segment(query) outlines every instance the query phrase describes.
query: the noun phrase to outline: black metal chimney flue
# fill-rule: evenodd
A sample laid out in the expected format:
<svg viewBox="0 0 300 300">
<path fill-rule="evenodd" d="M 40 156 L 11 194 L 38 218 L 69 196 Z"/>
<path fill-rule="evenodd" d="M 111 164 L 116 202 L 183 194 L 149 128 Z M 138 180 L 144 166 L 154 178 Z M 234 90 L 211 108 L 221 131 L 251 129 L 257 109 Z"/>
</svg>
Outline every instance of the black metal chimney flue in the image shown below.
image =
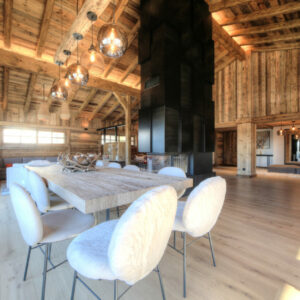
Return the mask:
<svg viewBox="0 0 300 300">
<path fill-rule="evenodd" d="M 193 176 L 199 175 L 203 178 L 212 175 L 212 153 L 214 149 L 214 107 L 212 99 L 212 86 L 214 79 L 214 44 L 212 40 L 212 29 L 211 16 L 207 5 L 204 0 L 187 0 L 183 1 L 165 0 L 141 0 L 141 27 L 139 33 L 139 62 L 141 66 L 141 83 L 142 87 L 141 108 L 139 112 L 139 151 L 155 154 L 186 153 L 190 156 L 188 173 Z"/>
</svg>

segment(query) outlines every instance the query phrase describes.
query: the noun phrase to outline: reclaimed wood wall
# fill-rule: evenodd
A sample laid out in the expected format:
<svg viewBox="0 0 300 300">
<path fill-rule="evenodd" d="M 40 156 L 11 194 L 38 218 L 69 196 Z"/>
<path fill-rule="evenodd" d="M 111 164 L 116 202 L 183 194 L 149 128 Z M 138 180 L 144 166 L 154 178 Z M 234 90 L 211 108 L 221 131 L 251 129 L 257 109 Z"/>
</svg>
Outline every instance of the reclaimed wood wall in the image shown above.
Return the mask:
<svg viewBox="0 0 300 300">
<path fill-rule="evenodd" d="M 31 110 L 27 113 L 24 113 L 24 107 L 20 105 L 9 105 L 7 111 L 4 113 L 0 114 L 0 128 L 1 134 L 4 127 L 14 127 L 33 128 L 46 130 L 63 131 L 65 134 L 65 145 L 23 145 L 3 144 L 1 137 L 0 146 L 0 157 L 7 157 L 42 156 L 56 156 L 61 152 L 100 152 L 100 136 L 96 132 L 96 128 L 102 127 L 103 125 L 100 119 L 94 118 L 89 124 L 88 131 L 85 131 L 83 127 L 86 120 L 85 118 L 75 118 L 76 114 L 76 111 L 71 111 L 71 117 L 70 121 L 62 121 L 59 116 L 59 111 L 50 113 L 48 122 L 39 122 L 37 119 L 37 110 Z"/>
<path fill-rule="evenodd" d="M 215 74 L 215 84 L 213 88 L 213 99 L 215 102 L 215 116 L 216 128 L 220 124 L 232 122 L 246 118 L 255 118 L 274 115 L 296 113 L 300 112 L 300 48 L 291 50 L 266 52 L 253 52 L 247 55 L 246 60 L 242 61 L 236 60 Z"/>
</svg>

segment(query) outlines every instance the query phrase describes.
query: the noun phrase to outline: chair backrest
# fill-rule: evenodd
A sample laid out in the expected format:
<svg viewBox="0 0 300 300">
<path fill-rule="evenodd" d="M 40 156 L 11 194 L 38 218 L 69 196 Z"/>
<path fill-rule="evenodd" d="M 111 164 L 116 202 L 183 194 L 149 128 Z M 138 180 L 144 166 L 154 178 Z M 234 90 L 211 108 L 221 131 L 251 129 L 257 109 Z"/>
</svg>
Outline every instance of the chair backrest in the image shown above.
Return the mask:
<svg viewBox="0 0 300 300">
<path fill-rule="evenodd" d="M 131 205 L 121 217 L 113 233 L 109 247 L 108 254 L 111 269 L 118 279 L 122 280 L 131 285 L 145 277 L 157 266 L 163 255 L 170 236 L 175 217 L 177 205 L 177 197 L 175 189 L 170 186 L 162 186 L 147 192 L 135 201 Z"/>
<path fill-rule="evenodd" d="M 120 164 L 115 162 L 112 162 L 108 164 L 108 167 L 111 168 L 121 168 L 121 165 Z"/>
<path fill-rule="evenodd" d="M 126 165 L 126 167 L 125 165 L 123 169 L 127 170 L 136 171 L 140 171 L 139 167 L 138 167 L 135 165 Z"/>
<path fill-rule="evenodd" d="M 12 201 L 13 207 L 18 223 L 23 238 L 27 244 L 31 246 L 37 244 L 42 239 L 43 235 L 43 226 L 40 214 L 33 200 L 30 196 L 28 192 L 19 184 L 13 183 L 10 188 L 10 196 Z"/>
<path fill-rule="evenodd" d="M 47 187 L 42 177 L 37 174 L 36 172 L 32 171 L 31 170 L 28 174 L 29 178 L 30 192 L 33 199 L 36 203 L 38 208 L 41 212 L 47 212 L 50 206 L 50 203 L 48 191 Z"/>
<path fill-rule="evenodd" d="M 181 168 L 175 167 L 165 167 L 161 169 L 160 169 L 158 173 L 159 174 L 163 175 L 179 177 L 186 178 L 186 174 L 185 173 Z M 181 198 L 185 192 L 186 189 L 182 189 L 182 190 L 177 191 L 178 198 Z"/>
<path fill-rule="evenodd" d="M 183 216 L 183 223 L 189 234 L 194 237 L 199 237 L 207 233 L 212 229 L 216 222 L 218 218 L 222 208 L 225 199 L 226 189 L 226 180 L 218 176 L 216 177 L 208 178 L 200 183 L 191 193 L 188 198 L 184 209 Z"/>
<path fill-rule="evenodd" d="M 97 160 L 96 162 L 96 166 L 99 167 L 103 167 L 104 165 L 104 164 L 102 160 Z"/>
</svg>

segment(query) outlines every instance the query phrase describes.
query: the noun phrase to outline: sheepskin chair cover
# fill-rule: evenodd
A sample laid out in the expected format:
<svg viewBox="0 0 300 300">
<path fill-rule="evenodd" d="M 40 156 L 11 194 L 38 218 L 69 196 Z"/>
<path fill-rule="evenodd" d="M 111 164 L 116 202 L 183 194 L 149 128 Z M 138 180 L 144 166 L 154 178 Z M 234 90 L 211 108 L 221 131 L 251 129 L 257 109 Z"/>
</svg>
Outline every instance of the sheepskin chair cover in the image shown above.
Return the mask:
<svg viewBox="0 0 300 300">
<path fill-rule="evenodd" d="M 43 235 L 43 226 L 40 214 L 34 202 L 27 191 L 19 184 L 13 183 L 10 188 L 10 196 L 12 201 L 13 207 L 18 223 L 23 238 L 28 245 L 32 246 L 38 243 L 42 239 Z"/>
<path fill-rule="evenodd" d="M 194 237 L 198 237 L 202 236 L 207 233 L 212 229 L 216 222 L 220 213 L 225 199 L 226 189 L 226 180 L 218 176 L 216 177 L 209 178 L 203 181 L 193 190 L 189 196 L 183 211 L 183 223 L 187 231 L 190 235 Z"/>
<path fill-rule="evenodd" d="M 33 199 L 36 203 L 40 211 L 45 213 L 50 207 L 50 202 L 49 197 L 48 190 L 45 183 L 42 178 L 36 172 L 32 171 L 30 171 L 28 175 L 29 177 L 29 182 L 31 195 Z"/>
<path fill-rule="evenodd" d="M 115 168 L 120 169 L 121 167 L 121 165 L 120 164 L 115 162 L 112 162 L 108 164 L 108 167 L 111 168 Z"/>
<path fill-rule="evenodd" d="M 185 173 L 181 168 L 175 167 L 165 167 L 161 169 L 160 169 L 158 173 L 159 174 L 163 175 L 179 177 L 186 178 L 186 174 Z M 186 189 L 182 189 L 177 192 L 177 195 L 178 199 L 182 197 L 185 192 Z"/>
<path fill-rule="evenodd" d="M 146 276 L 157 266 L 163 255 L 167 245 L 172 229 L 175 217 L 177 204 L 177 195 L 175 189 L 170 186 L 161 186 L 146 193 L 134 202 L 121 217 L 113 233 L 109 247 L 108 253 L 110 266 L 117 278 L 126 282 L 127 284 L 132 285 Z"/>
</svg>

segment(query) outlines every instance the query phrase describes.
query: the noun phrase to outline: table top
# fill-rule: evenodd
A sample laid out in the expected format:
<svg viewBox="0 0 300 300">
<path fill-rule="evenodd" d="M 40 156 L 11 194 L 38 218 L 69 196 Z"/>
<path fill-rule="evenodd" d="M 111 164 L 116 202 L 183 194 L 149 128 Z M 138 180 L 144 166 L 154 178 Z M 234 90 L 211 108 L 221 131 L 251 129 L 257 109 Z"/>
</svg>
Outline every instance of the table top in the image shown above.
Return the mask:
<svg viewBox="0 0 300 300">
<path fill-rule="evenodd" d="M 109 168 L 99 168 L 95 171 L 86 172 L 66 173 L 62 172 L 62 166 L 58 165 L 53 165 L 45 167 L 39 167 L 25 166 L 30 170 L 34 171 L 47 180 L 49 189 L 71 204 L 83 213 L 92 213 L 130 203 L 134 201 L 148 190 L 163 185 L 171 185 L 178 191 L 193 186 L 193 179 L 189 178 L 184 178 L 162 175 L 145 172 L 138 172 L 129 170 Z"/>
</svg>

